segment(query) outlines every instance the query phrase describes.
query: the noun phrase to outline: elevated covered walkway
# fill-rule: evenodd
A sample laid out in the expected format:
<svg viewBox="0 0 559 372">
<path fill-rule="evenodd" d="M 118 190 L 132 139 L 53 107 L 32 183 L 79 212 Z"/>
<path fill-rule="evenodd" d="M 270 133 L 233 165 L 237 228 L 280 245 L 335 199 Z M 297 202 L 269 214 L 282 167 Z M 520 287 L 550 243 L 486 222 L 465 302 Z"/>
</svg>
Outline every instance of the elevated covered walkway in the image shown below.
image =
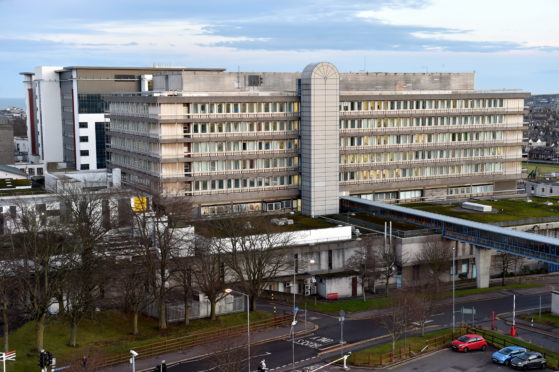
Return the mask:
<svg viewBox="0 0 559 372">
<path fill-rule="evenodd" d="M 443 215 L 424 211 L 347 196 L 340 198 L 342 208 L 348 211 L 361 212 L 417 225 L 435 230 L 446 238 L 453 240 L 471 244 L 476 247 L 476 263 L 481 283 L 478 277 L 478 287 L 484 287 L 489 280 L 489 262 L 490 256 L 482 249 L 491 249 L 524 257 L 548 263 L 552 265 L 559 265 L 559 239 L 544 236 L 491 225 Z"/>
</svg>

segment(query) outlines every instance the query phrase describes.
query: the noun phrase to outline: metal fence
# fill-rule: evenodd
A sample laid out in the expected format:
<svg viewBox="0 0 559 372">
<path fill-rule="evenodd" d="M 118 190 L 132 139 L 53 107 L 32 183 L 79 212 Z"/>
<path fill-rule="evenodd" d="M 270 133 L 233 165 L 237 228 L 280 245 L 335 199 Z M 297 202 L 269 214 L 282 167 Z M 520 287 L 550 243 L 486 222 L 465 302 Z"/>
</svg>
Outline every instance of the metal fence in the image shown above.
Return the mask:
<svg viewBox="0 0 559 372">
<path fill-rule="evenodd" d="M 246 301 L 244 297 L 236 297 L 229 295 L 216 303 L 216 315 L 223 315 L 237 313 L 246 311 Z M 209 300 L 205 300 L 203 301 L 192 301 L 189 305 L 189 319 L 197 319 L 209 317 L 211 310 L 211 305 Z M 168 323 L 184 321 L 185 310 L 184 303 L 172 302 L 174 303 L 166 303 L 166 320 Z M 154 318 L 159 318 L 158 305 L 154 300 L 144 311 L 144 314 Z"/>
<path fill-rule="evenodd" d="M 195 333 L 185 336 L 167 339 L 148 344 L 140 345 L 130 345 L 138 354 L 137 359 L 146 358 L 171 352 L 190 348 L 229 338 L 237 337 L 246 335 L 247 329 L 246 323 L 234 326 L 205 332 Z M 273 327 L 277 327 L 289 325 L 291 321 L 291 316 L 277 316 L 272 318 L 251 322 L 250 327 L 251 332 L 256 332 Z M 98 368 L 102 368 L 119 364 L 127 363 L 130 357 L 130 353 L 117 354 L 103 357 L 99 359 Z"/>
</svg>

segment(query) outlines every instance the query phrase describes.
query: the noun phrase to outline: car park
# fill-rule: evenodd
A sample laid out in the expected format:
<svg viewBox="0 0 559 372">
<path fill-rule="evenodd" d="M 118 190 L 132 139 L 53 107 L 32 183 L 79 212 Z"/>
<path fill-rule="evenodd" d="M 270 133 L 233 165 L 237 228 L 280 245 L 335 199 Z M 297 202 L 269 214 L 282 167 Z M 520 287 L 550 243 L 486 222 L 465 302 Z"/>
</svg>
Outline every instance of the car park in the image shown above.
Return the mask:
<svg viewBox="0 0 559 372">
<path fill-rule="evenodd" d="M 541 353 L 537 352 L 526 352 L 521 354 L 520 354 L 515 357 L 511 360 L 510 365 L 512 368 L 525 370 L 538 368 L 542 369 L 546 368 L 546 360 Z"/>
<path fill-rule="evenodd" d="M 503 348 L 492 354 L 492 362 L 499 364 L 509 365 L 511 360 L 518 355 L 526 352 L 527 350 L 526 348 L 515 346 L 510 346 Z"/>
<path fill-rule="evenodd" d="M 480 350 L 485 351 L 488 346 L 487 342 L 482 336 L 475 334 L 467 334 L 460 337 L 452 342 L 451 347 L 453 350 L 458 351 L 467 352 L 475 350 Z"/>
</svg>

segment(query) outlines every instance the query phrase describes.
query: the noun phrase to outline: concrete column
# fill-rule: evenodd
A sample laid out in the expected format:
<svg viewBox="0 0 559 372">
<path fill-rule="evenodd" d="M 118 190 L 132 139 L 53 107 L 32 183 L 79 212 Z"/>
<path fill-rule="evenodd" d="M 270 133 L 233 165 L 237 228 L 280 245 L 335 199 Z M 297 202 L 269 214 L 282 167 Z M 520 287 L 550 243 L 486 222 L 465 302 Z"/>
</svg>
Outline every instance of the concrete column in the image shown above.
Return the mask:
<svg viewBox="0 0 559 372">
<path fill-rule="evenodd" d="M 475 246 L 474 247 L 475 260 L 477 272 L 476 282 L 477 284 L 477 288 L 488 288 L 489 286 L 490 273 L 491 259 L 491 251 L 492 250 Z"/>
<path fill-rule="evenodd" d="M 302 213 L 313 217 L 323 215 L 339 213 L 339 75 L 335 66 L 329 63 L 315 63 L 307 66 L 304 70 L 301 77 L 301 191 Z"/>
</svg>

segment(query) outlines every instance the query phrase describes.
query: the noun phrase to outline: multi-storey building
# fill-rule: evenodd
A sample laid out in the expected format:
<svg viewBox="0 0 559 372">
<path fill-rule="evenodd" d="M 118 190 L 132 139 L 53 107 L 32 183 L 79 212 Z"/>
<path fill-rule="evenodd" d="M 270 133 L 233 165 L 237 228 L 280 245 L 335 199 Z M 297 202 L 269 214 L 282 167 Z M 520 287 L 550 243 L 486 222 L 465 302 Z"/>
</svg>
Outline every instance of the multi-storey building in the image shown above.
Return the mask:
<svg viewBox="0 0 559 372">
<path fill-rule="evenodd" d="M 44 162 L 63 162 L 70 168 L 85 170 L 102 169 L 106 167 L 106 137 L 105 130 L 107 123 L 105 116 L 106 106 L 104 95 L 116 92 L 135 92 L 148 89 L 151 84 L 151 73 L 162 71 L 181 71 L 181 68 L 94 67 L 80 66 L 60 67 L 40 66 L 33 72 L 23 72 L 26 91 L 28 137 L 31 143 L 31 154 L 36 156 L 36 160 Z"/>
<path fill-rule="evenodd" d="M 524 99 L 530 94 L 510 91 L 475 91 L 473 73 L 339 73 L 333 64 L 320 63 L 308 65 L 302 73 L 246 73 L 217 70 L 160 72 L 154 75 L 153 92 L 110 96 L 110 168 L 122 168 L 123 183 L 148 191 L 189 197 L 201 215 L 255 211 L 271 211 L 296 208 L 311 216 L 338 212 L 338 195 L 356 195 L 373 200 L 406 201 L 514 192 L 521 173 L 521 154 Z"/>
</svg>

